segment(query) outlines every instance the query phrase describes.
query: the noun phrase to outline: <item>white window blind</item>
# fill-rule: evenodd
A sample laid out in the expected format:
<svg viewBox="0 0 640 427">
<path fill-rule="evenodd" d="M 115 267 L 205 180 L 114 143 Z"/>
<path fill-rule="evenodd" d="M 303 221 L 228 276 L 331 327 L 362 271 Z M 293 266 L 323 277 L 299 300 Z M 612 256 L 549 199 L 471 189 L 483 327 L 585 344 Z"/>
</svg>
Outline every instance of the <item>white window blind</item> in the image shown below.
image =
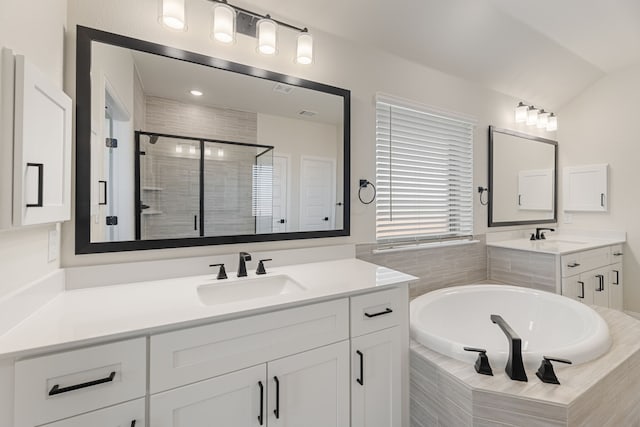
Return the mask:
<svg viewBox="0 0 640 427">
<path fill-rule="evenodd" d="M 376 157 L 377 183 L 376 228 L 377 240 L 381 242 L 443 239 L 473 235 L 473 120 L 411 106 L 404 102 L 400 105 L 379 96 L 376 101 Z"/>
</svg>

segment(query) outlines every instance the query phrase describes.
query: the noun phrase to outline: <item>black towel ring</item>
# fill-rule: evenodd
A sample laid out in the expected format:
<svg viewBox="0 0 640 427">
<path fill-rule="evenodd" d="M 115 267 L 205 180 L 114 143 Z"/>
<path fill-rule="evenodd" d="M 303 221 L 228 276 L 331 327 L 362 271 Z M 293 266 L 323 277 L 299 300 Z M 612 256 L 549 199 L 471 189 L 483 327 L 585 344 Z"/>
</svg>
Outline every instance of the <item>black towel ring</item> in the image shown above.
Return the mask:
<svg viewBox="0 0 640 427">
<path fill-rule="evenodd" d="M 361 179 L 360 181 L 358 195 L 360 202 L 366 205 L 370 204 L 375 200 L 377 193 L 376 186 L 371 182 L 365 179 Z M 361 193 L 363 189 L 368 187 L 370 184 L 373 188 L 373 194 L 372 198 L 368 201 L 363 200 Z"/>
</svg>

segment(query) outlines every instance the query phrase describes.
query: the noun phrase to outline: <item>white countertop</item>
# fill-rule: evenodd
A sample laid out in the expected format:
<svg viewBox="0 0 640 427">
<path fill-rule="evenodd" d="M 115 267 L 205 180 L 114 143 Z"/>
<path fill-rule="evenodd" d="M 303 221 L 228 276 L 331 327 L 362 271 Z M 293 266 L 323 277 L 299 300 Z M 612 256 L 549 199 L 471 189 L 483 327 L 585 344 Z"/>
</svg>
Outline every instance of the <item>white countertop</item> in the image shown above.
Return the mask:
<svg viewBox="0 0 640 427">
<path fill-rule="evenodd" d="M 247 278 L 235 278 L 235 272 L 229 272 L 229 279 L 217 281 L 214 274 L 65 291 L 57 296 L 22 322 L 0 337 L 0 358 L 24 356 L 28 354 L 58 350 L 67 347 L 143 335 L 192 326 L 350 295 L 372 291 L 380 287 L 415 281 L 416 277 L 355 259 L 341 260 L 268 268 L 268 276 L 256 276 L 252 270 Z M 198 286 L 205 284 L 226 284 L 275 275 L 286 275 L 306 287 L 304 291 L 215 305 L 206 305 L 201 302 L 197 290 Z"/>
<path fill-rule="evenodd" d="M 564 236 L 560 235 L 544 240 L 531 240 L 524 238 L 499 241 L 487 242 L 487 247 L 494 247 L 558 255 L 562 255 L 607 246 L 624 243 L 626 239 L 616 238 L 599 238 L 570 235 Z"/>
</svg>

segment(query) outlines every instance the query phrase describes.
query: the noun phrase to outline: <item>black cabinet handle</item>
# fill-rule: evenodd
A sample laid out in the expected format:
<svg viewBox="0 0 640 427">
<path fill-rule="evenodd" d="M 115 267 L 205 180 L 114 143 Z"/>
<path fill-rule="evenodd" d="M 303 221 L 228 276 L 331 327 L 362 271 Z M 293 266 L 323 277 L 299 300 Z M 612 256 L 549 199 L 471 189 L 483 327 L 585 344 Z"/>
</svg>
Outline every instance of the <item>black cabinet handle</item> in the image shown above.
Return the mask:
<svg viewBox="0 0 640 427">
<path fill-rule="evenodd" d="M 613 285 L 617 285 L 621 284 L 619 282 L 619 271 L 615 270 L 612 271 L 616 274 L 616 278 L 614 283 L 613 284 Z"/>
<path fill-rule="evenodd" d="M 393 310 L 389 308 L 387 308 L 383 311 L 371 314 L 366 312 L 364 314 L 367 318 L 371 318 L 383 315 L 389 314 L 393 312 Z"/>
<path fill-rule="evenodd" d="M 621 256 L 624 254 L 621 252 L 617 252 L 612 254 L 615 256 Z"/>
<path fill-rule="evenodd" d="M 259 423 L 262 427 L 264 419 L 263 417 L 264 411 L 264 387 L 261 381 L 258 382 L 258 383 L 260 390 L 260 411 L 258 417 L 258 418 Z"/>
<path fill-rule="evenodd" d="M 132 420 L 130 427 L 135 427 L 136 423 L 136 420 Z"/>
<path fill-rule="evenodd" d="M 54 385 L 49 392 L 49 396 L 52 396 L 68 392 L 101 384 L 113 381 L 117 372 L 112 371 L 109 376 L 104 378 L 84 383 L 66 387 L 60 388 L 58 384 Z"/>
<path fill-rule="evenodd" d="M 601 203 L 601 207 L 604 207 L 604 197 L 605 197 L 604 193 L 601 193 L 600 197 L 601 201 L 600 199 Z"/>
<path fill-rule="evenodd" d="M 583 299 L 584 299 L 585 296 L 584 291 L 584 283 L 585 282 L 581 281 L 576 282 L 579 283 L 581 286 L 581 291 L 582 295 L 579 295 L 578 298 Z"/>
<path fill-rule="evenodd" d="M 103 185 L 103 193 L 104 195 L 103 200 L 98 202 L 98 205 L 107 205 L 108 200 L 107 197 L 107 181 L 105 180 L 99 180 L 98 183 L 102 185 Z"/>
<path fill-rule="evenodd" d="M 33 204 L 29 203 L 26 204 L 26 207 L 43 207 L 43 173 L 44 163 L 27 163 L 26 166 L 29 167 L 34 167 L 38 168 L 38 194 L 37 203 Z"/>
<path fill-rule="evenodd" d="M 194 215 L 194 231 L 197 231 L 198 229 L 198 223 L 197 225 L 198 216 L 196 215 Z"/>
<path fill-rule="evenodd" d="M 602 292 L 604 289 L 604 276 L 599 274 L 599 275 L 594 276 L 598 279 L 599 285 L 598 289 L 595 290 L 598 292 Z"/>
<path fill-rule="evenodd" d="M 358 355 L 360 359 L 360 371 L 359 376 L 360 377 L 355 380 L 362 386 L 364 386 L 364 358 L 363 353 L 358 350 L 356 352 Z"/>
<path fill-rule="evenodd" d="M 567 267 L 572 268 L 574 268 L 579 266 L 582 265 L 576 262 L 574 262 L 570 264 L 567 264 Z"/>
<path fill-rule="evenodd" d="M 278 418 L 279 420 L 280 412 L 280 406 L 279 402 L 280 392 L 280 385 L 279 380 L 277 376 L 274 376 L 274 380 L 276 387 L 276 407 L 273 412 L 277 420 Z"/>
<path fill-rule="evenodd" d="M 521 206 L 521 196 L 519 193 L 518 198 L 518 206 Z"/>
</svg>

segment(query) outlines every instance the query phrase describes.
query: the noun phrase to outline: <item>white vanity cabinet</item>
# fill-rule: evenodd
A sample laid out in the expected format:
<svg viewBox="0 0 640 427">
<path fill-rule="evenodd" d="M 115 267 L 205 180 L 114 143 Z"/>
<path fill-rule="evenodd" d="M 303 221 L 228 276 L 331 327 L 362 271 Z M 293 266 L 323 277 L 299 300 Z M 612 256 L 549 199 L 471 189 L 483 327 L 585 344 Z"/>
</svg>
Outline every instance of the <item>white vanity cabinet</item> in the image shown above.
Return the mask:
<svg viewBox="0 0 640 427">
<path fill-rule="evenodd" d="M 65 221 L 70 219 L 71 179 L 72 100 L 23 56 L 15 55 L 8 49 L 2 49 L 2 95 L 0 113 L 0 122 L 3 126 L 0 142 L 2 155 L 0 175 L 0 211 L 0 228 L 5 228 Z"/>
<path fill-rule="evenodd" d="M 145 399 L 141 398 L 136 400 L 111 407 L 95 411 L 56 422 L 45 425 L 41 427 L 139 427 L 143 427 L 146 425 L 145 416 Z"/>
<path fill-rule="evenodd" d="M 623 310 L 623 285 L 622 260 L 623 256 L 622 245 L 613 245 L 586 251 L 578 252 L 561 256 L 562 294 L 583 303 L 607 307 L 619 310 Z"/>
</svg>

